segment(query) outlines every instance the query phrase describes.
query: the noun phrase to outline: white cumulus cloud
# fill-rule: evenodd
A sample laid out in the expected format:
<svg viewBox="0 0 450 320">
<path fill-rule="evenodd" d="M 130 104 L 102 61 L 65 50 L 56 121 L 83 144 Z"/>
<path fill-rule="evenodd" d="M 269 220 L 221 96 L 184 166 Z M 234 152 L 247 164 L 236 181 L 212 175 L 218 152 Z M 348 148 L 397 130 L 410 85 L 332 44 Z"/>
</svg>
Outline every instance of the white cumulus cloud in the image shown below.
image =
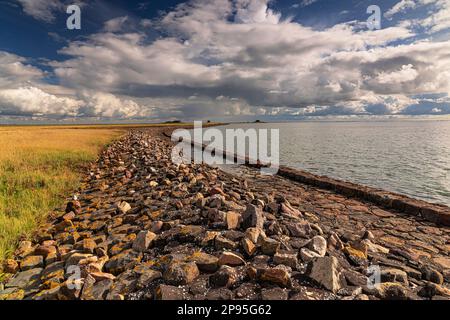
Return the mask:
<svg viewBox="0 0 450 320">
<path fill-rule="evenodd" d="M 49 94 L 38 88 L 34 87 L 21 87 L 16 89 L 12 89 L 0 90 L 0 114 L 7 115 L 58 115 L 73 116 L 77 114 L 77 109 L 82 106 L 82 102 L 78 100 L 66 97 L 59 97 Z"/>
<path fill-rule="evenodd" d="M 4 51 L 0 51 L 0 88 L 12 87 L 29 83 L 30 81 L 34 81 L 39 79 L 44 76 L 44 72 L 37 68 L 27 63 L 27 59 Z"/>
</svg>

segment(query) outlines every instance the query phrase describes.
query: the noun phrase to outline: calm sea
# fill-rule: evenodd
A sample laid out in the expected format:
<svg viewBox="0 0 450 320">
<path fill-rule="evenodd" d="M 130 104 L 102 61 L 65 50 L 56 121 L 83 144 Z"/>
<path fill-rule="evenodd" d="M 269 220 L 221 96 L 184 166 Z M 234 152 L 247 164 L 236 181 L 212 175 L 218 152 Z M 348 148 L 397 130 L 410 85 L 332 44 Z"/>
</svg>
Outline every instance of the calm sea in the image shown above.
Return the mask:
<svg viewBox="0 0 450 320">
<path fill-rule="evenodd" d="M 280 163 L 286 165 L 318 174 L 345 180 L 369 186 L 376 187 L 432 202 L 450 205 L 450 121 L 423 120 L 417 121 L 401 120 L 403 121 L 327 122 L 278 123 L 262 124 L 236 124 L 220 127 L 221 131 L 227 128 L 275 128 L 280 130 Z"/>
</svg>

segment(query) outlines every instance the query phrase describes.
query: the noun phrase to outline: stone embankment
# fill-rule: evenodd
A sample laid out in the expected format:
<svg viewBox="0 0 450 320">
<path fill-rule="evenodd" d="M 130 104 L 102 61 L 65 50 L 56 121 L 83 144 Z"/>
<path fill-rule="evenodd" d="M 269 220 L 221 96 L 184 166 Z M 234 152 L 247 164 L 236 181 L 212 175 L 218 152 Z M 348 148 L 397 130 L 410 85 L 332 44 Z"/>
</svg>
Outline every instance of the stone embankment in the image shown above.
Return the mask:
<svg viewBox="0 0 450 320">
<path fill-rule="evenodd" d="M 76 200 L 69 200 L 64 210 L 54 212 L 36 234 L 33 241 L 22 241 L 13 258 L 4 263 L 3 272 L 9 274 L 0 286 L 0 299 L 80 299 L 84 300 L 161 299 L 224 299 L 275 300 L 331 299 L 352 300 L 385 299 L 450 299 L 450 228 L 428 220 L 422 215 L 410 215 L 364 199 L 358 200 L 347 195 L 278 176 L 262 176 L 255 170 L 243 167 L 238 176 L 204 165 L 174 165 L 170 159 L 172 144 L 158 129 L 133 130 L 109 147 L 91 167 Z M 381 282 L 373 287 L 368 285 L 371 268 Z"/>
</svg>

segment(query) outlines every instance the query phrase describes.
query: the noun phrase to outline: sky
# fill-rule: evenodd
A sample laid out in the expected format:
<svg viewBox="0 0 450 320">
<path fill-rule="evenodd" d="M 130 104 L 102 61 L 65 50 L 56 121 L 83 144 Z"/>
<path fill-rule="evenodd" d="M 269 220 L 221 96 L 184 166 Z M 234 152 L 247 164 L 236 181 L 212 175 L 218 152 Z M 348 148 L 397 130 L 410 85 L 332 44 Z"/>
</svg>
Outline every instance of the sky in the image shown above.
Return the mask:
<svg viewBox="0 0 450 320">
<path fill-rule="evenodd" d="M 194 0 L 188 1 L 166 0 L 137 1 L 71 0 L 0 0 L 0 123 L 49 121 L 64 122 L 152 122 L 174 120 L 209 120 L 228 121 L 320 119 L 338 117 L 423 116 L 450 114 L 450 0 L 272 0 Z M 68 18 L 67 7 L 74 4 L 81 8 L 81 29 L 69 30 L 66 24 Z M 370 5 L 377 5 L 381 11 L 380 29 L 369 28 L 367 21 L 374 12 L 366 12 Z"/>
</svg>

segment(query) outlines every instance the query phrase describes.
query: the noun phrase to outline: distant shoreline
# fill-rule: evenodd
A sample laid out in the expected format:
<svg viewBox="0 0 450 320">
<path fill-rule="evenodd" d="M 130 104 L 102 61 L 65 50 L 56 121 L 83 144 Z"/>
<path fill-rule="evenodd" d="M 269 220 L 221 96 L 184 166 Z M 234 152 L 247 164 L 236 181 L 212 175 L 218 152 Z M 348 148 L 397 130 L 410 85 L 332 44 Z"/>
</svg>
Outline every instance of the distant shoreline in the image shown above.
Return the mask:
<svg viewBox="0 0 450 320">
<path fill-rule="evenodd" d="M 294 119 L 266 119 L 262 118 L 258 119 L 251 119 L 243 121 L 234 121 L 230 120 L 216 121 L 211 121 L 208 123 L 219 124 L 265 124 L 288 123 L 322 122 L 372 122 L 419 121 L 450 121 L 450 115 L 428 115 L 406 116 L 399 115 L 395 116 L 363 116 L 347 117 L 347 116 L 327 118 L 317 117 L 309 117 Z M 169 126 L 188 125 L 193 123 L 193 121 L 178 120 L 162 122 L 137 121 L 113 122 L 78 122 L 69 123 L 61 122 L 35 122 L 31 123 L 27 122 L 13 122 L 9 123 L 3 122 L 0 118 L 0 127 L 15 126 L 19 126 L 26 127 L 30 126 L 34 127 L 39 126 L 62 126 L 66 127 L 75 126 L 127 126 L 150 126 Z M 207 120 L 203 120 L 206 125 Z"/>
</svg>

